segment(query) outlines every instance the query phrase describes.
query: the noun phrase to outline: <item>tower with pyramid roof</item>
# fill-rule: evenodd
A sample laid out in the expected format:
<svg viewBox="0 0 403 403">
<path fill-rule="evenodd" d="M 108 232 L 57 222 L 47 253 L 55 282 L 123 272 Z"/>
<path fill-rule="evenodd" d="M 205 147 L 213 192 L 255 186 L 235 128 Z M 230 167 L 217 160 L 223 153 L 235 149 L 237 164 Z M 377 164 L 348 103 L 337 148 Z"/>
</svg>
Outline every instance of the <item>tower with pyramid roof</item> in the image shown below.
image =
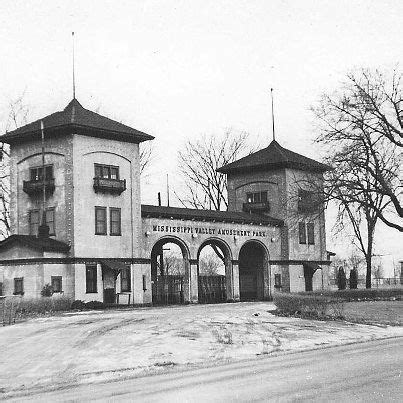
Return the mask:
<svg viewBox="0 0 403 403">
<path fill-rule="evenodd" d="M 309 291 L 314 288 L 318 288 L 321 282 L 326 281 L 323 276 L 322 267 L 315 263 L 325 261 L 327 256 L 326 246 L 325 219 L 323 206 L 317 201 L 323 184 L 323 173 L 332 168 L 328 166 L 283 147 L 274 139 L 267 147 L 227 165 L 220 168 L 219 172 L 227 174 L 228 184 L 228 211 L 241 211 L 270 216 L 284 220 L 284 225 L 281 232 L 281 258 L 290 264 L 281 266 L 282 276 L 290 291 L 305 290 Z M 242 268 L 240 264 L 240 277 L 242 277 Z"/>
<path fill-rule="evenodd" d="M 141 216 L 140 189 L 139 144 L 154 137 L 84 108 L 77 99 L 73 99 L 62 111 L 54 113 L 3 135 L 1 140 L 10 144 L 11 198 L 10 206 L 12 235 L 2 243 L 1 250 L 4 255 L 31 259 L 33 264 L 32 275 L 23 274 L 25 268 L 13 263 L 13 278 L 24 278 L 24 289 L 27 294 L 38 295 L 44 283 L 53 284 L 55 288 L 63 287 L 65 294 L 80 299 L 105 287 L 100 282 L 113 284 L 117 273 L 129 266 L 140 248 Z M 43 209 L 50 236 L 37 236 Z M 45 165 L 42 164 L 41 139 L 41 121 L 44 128 L 44 153 Z M 35 271 L 42 272 L 43 282 L 38 281 L 38 276 L 34 276 Z M 85 279 L 92 276 L 96 279 L 89 287 Z M 48 260 L 52 257 L 61 261 L 59 265 Z M 45 205 L 43 206 L 43 185 L 46 189 Z M 96 258 L 101 256 L 105 259 L 100 263 Z M 42 259 L 50 264 L 40 264 Z M 59 277 L 65 284 L 58 284 Z M 24 266 L 30 263 L 25 259 Z"/>
</svg>

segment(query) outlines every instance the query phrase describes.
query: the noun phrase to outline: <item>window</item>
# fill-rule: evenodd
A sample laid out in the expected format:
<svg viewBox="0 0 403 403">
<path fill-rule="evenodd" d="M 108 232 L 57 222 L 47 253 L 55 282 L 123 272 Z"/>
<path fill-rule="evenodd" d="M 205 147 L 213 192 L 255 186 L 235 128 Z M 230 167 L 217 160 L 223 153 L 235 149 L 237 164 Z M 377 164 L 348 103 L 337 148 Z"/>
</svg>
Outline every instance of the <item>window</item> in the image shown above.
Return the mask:
<svg viewBox="0 0 403 403">
<path fill-rule="evenodd" d="M 274 287 L 278 289 L 282 287 L 281 280 L 281 274 L 275 274 L 274 283 Z"/>
<path fill-rule="evenodd" d="M 107 216 L 106 207 L 95 207 L 95 234 L 98 235 L 106 235 L 107 233 Z"/>
<path fill-rule="evenodd" d="M 43 180 L 43 167 L 35 167 L 30 169 L 30 180 L 33 181 L 39 181 Z M 53 165 L 49 165 L 45 166 L 45 180 L 48 180 L 53 179 Z"/>
<path fill-rule="evenodd" d="M 250 203 L 263 203 L 267 202 L 267 191 L 263 191 L 261 192 L 247 193 L 247 202 Z"/>
<path fill-rule="evenodd" d="M 46 211 L 45 221 L 49 228 L 49 235 L 55 235 L 55 209 L 53 208 L 47 208 Z"/>
<path fill-rule="evenodd" d="M 29 213 L 29 234 L 31 235 L 35 235 L 35 237 L 38 233 L 38 229 L 40 220 L 40 214 L 39 210 L 31 210 Z"/>
<path fill-rule="evenodd" d="M 124 292 L 130 292 L 131 290 L 131 270 L 129 265 L 127 268 L 121 270 L 121 291 Z"/>
<path fill-rule="evenodd" d="M 314 233 L 314 223 L 310 222 L 306 224 L 304 222 L 300 222 L 299 225 L 299 242 L 300 244 L 304 244 L 308 243 L 308 245 L 312 245 L 315 244 Z"/>
<path fill-rule="evenodd" d="M 35 237 L 38 233 L 38 228 L 40 224 L 40 211 L 38 210 L 31 210 L 29 213 L 29 234 L 31 235 L 35 235 Z M 50 208 L 46 209 L 45 221 L 47 226 L 49 226 L 49 235 L 55 235 L 55 211 L 54 206 Z"/>
<path fill-rule="evenodd" d="M 98 178 L 102 178 L 119 180 L 119 167 L 115 166 L 105 165 L 99 164 L 95 164 L 95 177 Z"/>
<path fill-rule="evenodd" d="M 306 234 L 305 223 L 303 222 L 299 222 L 299 243 L 302 244 L 306 244 Z"/>
<path fill-rule="evenodd" d="M 307 232 L 308 244 L 311 245 L 315 244 L 314 233 L 314 223 L 307 223 Z"/>
<path fill-rule="evenodd" d="M 23 277 L 19 278 L 14 278 L 14 295 L 22 295 L 24 294 L 23 281 Z"/>
<path fill-rule="evenodd" d="M 94 265 L 86 265 L 86 293 L 97 293 L 97 268 L 96 264 L 92 264 Z"/>
<path fill-rule="evenodd" d="M 121 209 L 119 208 L 110 208 L 110 235 L 121 235 Z"/>
<path fill-rule="evenodd" d="M 62 291 L 62 276 L 51 276 L 51 285 L 54 293 L 61 293 Z"/>
</svg>

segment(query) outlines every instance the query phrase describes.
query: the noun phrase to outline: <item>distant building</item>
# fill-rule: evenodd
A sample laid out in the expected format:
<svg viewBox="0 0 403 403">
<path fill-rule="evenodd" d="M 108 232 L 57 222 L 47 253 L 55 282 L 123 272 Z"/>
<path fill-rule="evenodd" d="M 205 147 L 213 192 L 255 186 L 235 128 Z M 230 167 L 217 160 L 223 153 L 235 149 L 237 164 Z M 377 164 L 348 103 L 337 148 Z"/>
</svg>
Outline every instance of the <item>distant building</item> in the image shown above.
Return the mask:
<svg viewBox="0 0 403 403">
<path fill-rule="evenodd" d="M 63 110 L 43 118 L 45 139 L 45 164 L 42 163 L 40 120 L 3 135 L 2 141 L 9 143 L 11 152 L 11 236 L 0 242 L 0 278 L 3 294 L 22 294 L 26 297 L 38 298 L 45 284 L 51 284 L 56 295 L 64 294 L 74 299 L 136 304 L 212 301 L 270 299 L 274 291 L 294 292 L 327 288 L 329 283 L 324 214 L 308 183 L 314 182 L 320 188 L 327 166 L 281 147 L 275 140 L 268 147 L 219 169 L 228 176 L 228 191 L 229 207 L 227 212 L 144 205 L 140 201 L 139 143 L 154 139 L 149 135 L 85 109 L 74 98 Z M 212 245 L 222 252 L 226 276 L 199 276 L 198 265 L 200 250 L 206 245 Z M 174 276 L 164 272 L 163 257 L 165 243 L 175 243 L 181 248 L 186 274 Z"/>
</svg>

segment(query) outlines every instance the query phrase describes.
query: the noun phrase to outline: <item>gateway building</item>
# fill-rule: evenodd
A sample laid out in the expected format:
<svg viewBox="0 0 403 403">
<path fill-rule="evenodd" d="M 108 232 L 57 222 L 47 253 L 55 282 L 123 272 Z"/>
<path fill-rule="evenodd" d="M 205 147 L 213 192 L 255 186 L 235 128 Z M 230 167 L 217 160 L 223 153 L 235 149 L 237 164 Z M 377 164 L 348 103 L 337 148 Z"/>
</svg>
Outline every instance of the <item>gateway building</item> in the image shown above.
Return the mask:
<svg viewBox="0 0 403 403">
<path fill-rule="evenodd" d="M 19 294 L 29 298 L 41 298 L 41 292 L 46 284 L 52 285 L 54 296 L 63 295 L 79 300 L 126 304 L 187 303 L 270 299 L 274 292 L 297 292 L 328 288 L 329 283 L 324 211 L 311 187 L 321 187 L 327 166 L 284 148 L 274 140 L 265 148 L 219 169 L 228 178 L 228 211 L 201 210 L 141 204 L 139 152 L 139 143 L 154 139 L 149 135 L 86 109 L 74 98 L 64 109 L 2 136 L 2 140 L 10 145 L 11 235 L 0 242 L 0 281 L 3 295 Z M 213 246 L 220 256 L 226 272 L 222 275 L 202 275 L 199 269 L 200 251 L 207 245 Z M 164 247 L 168 242 L 178 245 L 182 253 L 184 272 L 174 276 L 166 272 L 163 261 Z M 41 121 L 44 128 L 42 141 Z"/>
</svg>

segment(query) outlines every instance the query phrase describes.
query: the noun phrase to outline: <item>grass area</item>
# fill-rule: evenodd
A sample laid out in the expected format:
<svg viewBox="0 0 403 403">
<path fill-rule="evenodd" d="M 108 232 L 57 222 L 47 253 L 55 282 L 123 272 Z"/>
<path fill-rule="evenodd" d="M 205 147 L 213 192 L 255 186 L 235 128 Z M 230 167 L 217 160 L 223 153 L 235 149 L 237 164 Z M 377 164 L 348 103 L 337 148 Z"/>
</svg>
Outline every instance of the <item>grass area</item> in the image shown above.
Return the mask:
<svg viewBox="0 0 403 403">
<path fill-rule="evenodd" d="M 365 302 L 348 302 L 344 303 L 344 318 L 349 321 L 362 323 L 392 325 L 403 326 L 403 301 L 367 301 Z"/>
<path fill-rule="evenodd" d="M 375 288 L 369 289 L 356 289 L 334 290 L 323 290 L 319 291 L 298 293 L 298 295 L 302 295 L 321 296 L 325 297 L 336 298 L 345 301 L 359 301 L 382 300 L 403 300 L 403 287 L 399 287 L 397 288 L 379 289 Z"/>
<path fill-rule="evenodd" d="M 382 290 L 387 292 L 378 293 L 379 290 L 344 290 L 340 292 L 331 292 L 295 293 L 278 293 L 274 294 L 274 303 L 277 309 L 273 313 L 282 316 L 288 316 L 299 317 L 307 319 L 312 318 L 323 320 L 345 320 L 358 323 L 400 326 L 403 325 L 403 301 L 400 294 L 403 290 Z"/>
</svg>

